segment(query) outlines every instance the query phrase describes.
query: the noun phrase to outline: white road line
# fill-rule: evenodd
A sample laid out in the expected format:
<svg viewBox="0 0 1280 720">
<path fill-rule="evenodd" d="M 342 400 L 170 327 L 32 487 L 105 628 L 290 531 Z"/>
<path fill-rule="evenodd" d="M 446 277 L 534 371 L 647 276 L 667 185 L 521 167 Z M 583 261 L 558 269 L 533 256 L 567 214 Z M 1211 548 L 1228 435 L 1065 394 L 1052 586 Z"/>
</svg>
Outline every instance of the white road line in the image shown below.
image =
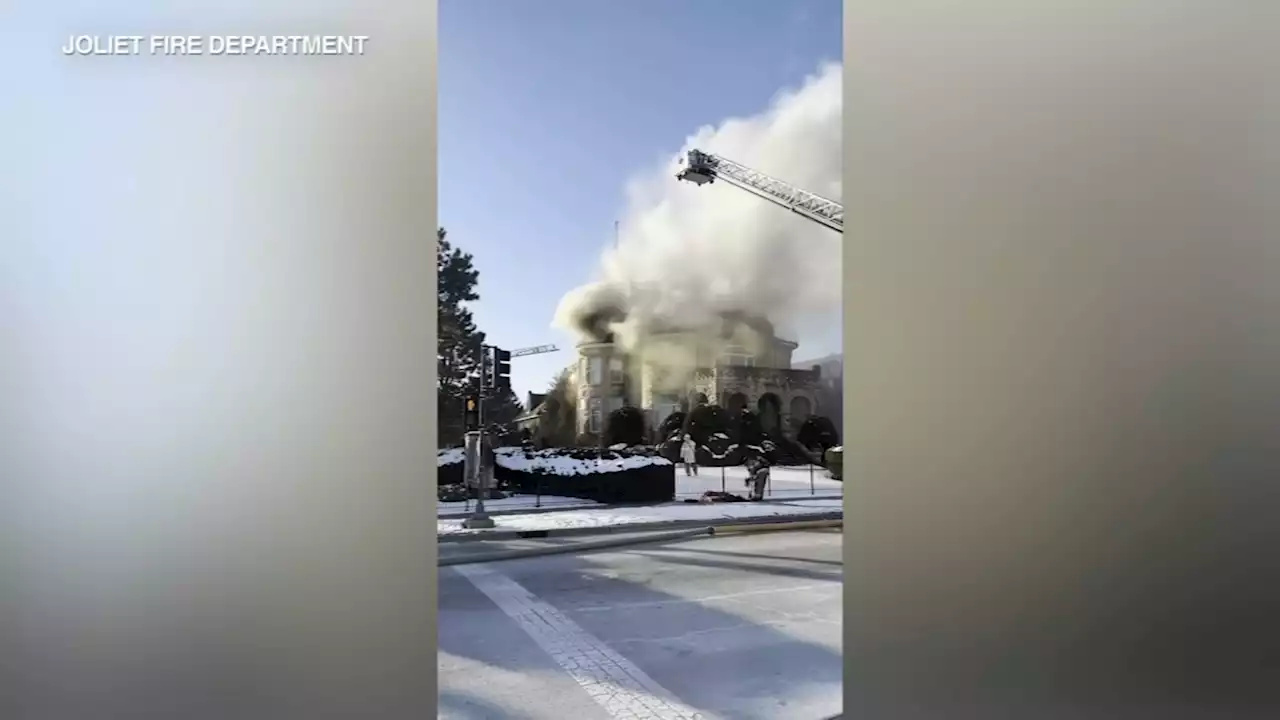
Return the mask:
<svg viewBox="0 0 1280 720">
<path fill-rule="evenodd" d="M 482 565 L 461 565 L 451 568 L 467 579 L 518 625 L 572 677 L 614 720 L 713 720 L 709 716 L 683 704 L 672 694 L 639 668 L 549 604 L 540 599 L 518 583 L 496 570 Z"/>
</svg>

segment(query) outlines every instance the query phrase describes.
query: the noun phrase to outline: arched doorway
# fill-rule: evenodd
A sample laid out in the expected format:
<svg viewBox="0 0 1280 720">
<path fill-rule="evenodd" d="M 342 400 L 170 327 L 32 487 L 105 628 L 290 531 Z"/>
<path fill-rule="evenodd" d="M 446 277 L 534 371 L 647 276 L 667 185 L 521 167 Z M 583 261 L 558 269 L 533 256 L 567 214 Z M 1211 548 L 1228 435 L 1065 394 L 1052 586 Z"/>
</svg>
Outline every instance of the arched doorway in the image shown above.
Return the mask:
<svg viewBox="0 0 1280 720">
<path fill-rule="evenodd" d="M 762 429 L 766 434 L 775 433 L 780 430 L 781 418 L 781 400 L 775 393 L 766 393 L 760 397 L 757 406 Z"/>
<path fill-rule="evenodd" d="M 738 392 L 727 395 L 725 403 L 725 407 L 732 417 L 736 417 L 741 411 L 747 407 L 748 403 L 748 399 L 745 394 Z"/>
<path fill-rule="evenodd" d="M 803 423 L 807 420 L 812 413 L 812 403 L 809 398 L 802 395 L 798 395 L 791 398 L 789 409 L 789 416 L 790 424 L 793 430 L 798 430 Z"/>
</svg>

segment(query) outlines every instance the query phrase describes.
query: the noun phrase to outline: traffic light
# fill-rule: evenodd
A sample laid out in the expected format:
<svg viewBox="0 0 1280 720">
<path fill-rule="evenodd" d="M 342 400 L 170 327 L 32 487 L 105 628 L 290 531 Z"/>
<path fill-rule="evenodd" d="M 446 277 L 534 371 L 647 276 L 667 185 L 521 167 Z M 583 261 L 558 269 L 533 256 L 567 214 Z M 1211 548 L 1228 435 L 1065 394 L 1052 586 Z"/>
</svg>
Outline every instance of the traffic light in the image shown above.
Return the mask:
<svg viewBox="0 0 1280 720">
<path fill-rule="evenodd" d="M 511 352 L 492 346 L 484 346 L 482 357 L 482 387 L 486 390 L 494 391 L 499 390 L 505 390 L 510 388 L 510 366 Z"/>
<path fill-rule="evenodd" d="M 494 379 L 493 386 L 496 389 L 500 389 L 505 390 L 511 387 L 510 378 L 511 364 L 510 366 L 511 354 L 509 351 L 494 347 L 493 354 L 492 370 Z"/>
<path fill-rule="evenodd" d="M 480 423 L 480 408 L 479 397 L 476 395 L 466 395 L 464 398 L 464 422 L 466 431 L 470 431 L 479 429 Z"/>
<path fill-rule="evenodd" d="M 493 348 L 490 346 L 484 346 L 481 355 L 481 388 L 484 390 L 491 390 L 495 388 Z"/>
</svg>

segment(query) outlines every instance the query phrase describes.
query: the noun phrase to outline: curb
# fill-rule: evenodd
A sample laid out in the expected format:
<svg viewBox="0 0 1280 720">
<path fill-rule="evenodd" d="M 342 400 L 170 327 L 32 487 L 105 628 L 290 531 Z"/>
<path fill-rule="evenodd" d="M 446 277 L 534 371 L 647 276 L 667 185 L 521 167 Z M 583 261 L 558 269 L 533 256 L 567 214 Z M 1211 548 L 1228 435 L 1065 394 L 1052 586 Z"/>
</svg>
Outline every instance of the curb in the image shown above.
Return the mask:
<svg viewBox="0 0 1280 720">
<path fill-rule="evenodd" d="M 539 507 L 531 507 L 487 510 L 486 514 L 492 517 L 497 517 L 507 515 L 540 514 L 555 512 L 594 510 L 625 509 L 641 507 L 653 507 L 652 504 L 566 504 L 562 505 L 546 505 Z M 843 500 L 843 494 L 819 494 L 817 495 L 798 495 L 791 497 L 767 496 L 763 502 L 770 503 L 786 503 L 800 501 L 823 500 Z M 437 520 L 459 520 L 471 517 L 474 511 L 452 511 L 437 514 Z M 665 504 L 686 505 L 682 498 Z"/>
<path fill-rule="evenodd" d="M 736 528 L 838 520 L 843 521 L 843 510 L 835 511 L 763 516 L 755 519 L 726 518 L 721 521 L 691 520 L 662 521 L 552 530 L 503 530 L 468 533 L 453 533 L 437 536 L 437 543 L 470 542 L 492 540 L 532 539 L 552 537 L 574 537 L 651 531 L 704 529 L 711 528 L 720 533 L 719 528 Z"/>
<path fill-rule="evenodd" d="M 581 543 L 571 546 L 559 546 L 508 550 L 438 559 L 437 566 L 441 567 L 512 560 L 563 554 L 572 554 L 612 548 L 685 539 L 711 535 L 714 528 L 702 527 L 685 530 L 679 530 L 653 534 L 638 538 L 615 538 Z"/>
<path fill-rule="evenodd" d="M 843 518 L 838 519 L 815 520 L 765 524 L 745 524 L 714 526 L 708 528 L 709 534 L 715 535 L 742 534 L 768 532 L 776 532 L 811 529 L 823 529 L 843 526 Z"/>
<path fill-rule="evenodd" d="M 486 514 L 492 517 L 507 515 L 528 514 L 542 514 L 550 512 L 614 509 L 651 506 L 646 504 L 630 505 L 572 504 L 565 504 L 561 505 L 544 505 L 540 507 L 531 506 L 522 508 L 501 509 L 487 510 Z M 456 520 L 470 518 L 475 511 L 451 511 L 447 513 L 438 513 L 437 520 Z"/>
</svg>

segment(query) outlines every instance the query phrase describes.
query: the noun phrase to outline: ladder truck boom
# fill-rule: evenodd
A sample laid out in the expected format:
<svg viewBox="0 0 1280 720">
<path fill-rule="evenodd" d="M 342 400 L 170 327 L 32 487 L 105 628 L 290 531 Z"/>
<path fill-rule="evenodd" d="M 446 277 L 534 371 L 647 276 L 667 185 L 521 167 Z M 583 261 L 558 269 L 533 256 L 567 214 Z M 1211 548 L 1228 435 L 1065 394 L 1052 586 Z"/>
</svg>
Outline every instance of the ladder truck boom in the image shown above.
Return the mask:
<svg viewBox="0 0 1280 720">
<path fill-rule="evenodd" d="M 557 352 L 559 348 L 553 344 L 543 345 L 521 348 L 510 351 L 511 357 L 520 357 L 553 352 Z"/>
<path fill-rule="evenodd" d="M 679 179 L 702 185 L 722 179 L 738 187 L 777 204 L 837 232 L 843 233 L 843 204 L 814 194 L 722 157 L 695 149 L 688 152 L 687 165 L 675 176 Z"/>
</svg>

